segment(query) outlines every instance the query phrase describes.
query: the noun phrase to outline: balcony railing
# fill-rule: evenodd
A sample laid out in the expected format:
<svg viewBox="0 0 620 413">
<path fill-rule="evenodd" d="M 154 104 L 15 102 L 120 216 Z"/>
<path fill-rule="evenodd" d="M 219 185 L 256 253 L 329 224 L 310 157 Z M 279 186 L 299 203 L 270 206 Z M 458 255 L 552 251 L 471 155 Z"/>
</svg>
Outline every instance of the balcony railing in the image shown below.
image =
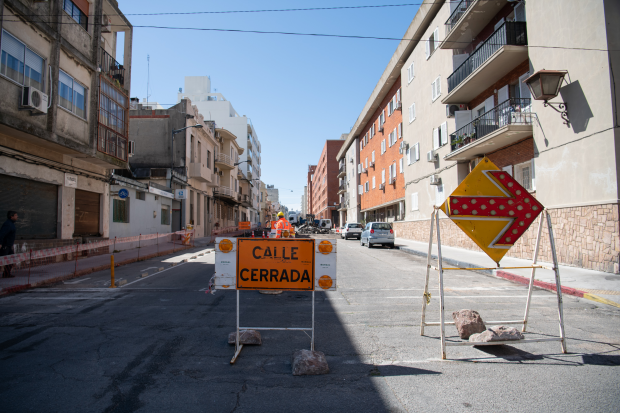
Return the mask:
<svg viewBox="0 0 620 413">
<path fill-rule="evenodd" d="M 488 135 L 504 126 L 512 124 L 523 125 L 531 125 L 533 116 L 530 110 L 531 99 L 527 98 L 510 98 L 474 120 L 450 135 L 451 152 L 472 143 L 481 138 Z"/>
<path fill-rule="evenodd" d="M 213 191 L 219 195 L 222 195 L 227 196 L 232 198 L 236 198 L 235 193 L 236 192 L 229 187 L 222 186 L 216 187 Z"/>
<path fill-rule="evenodd" d="M 457 6 L 448 19 L 445 23 L 446 27 L 446 35 L 451 31 L 467 10 L 476 0 L 462 0 Z"/>
<path fill-rule="evenodd" d="M 100 46 L 99 52 L 100 56 L 100 68 L 102 73 L 114 80 L 118 81 L 120 86 L 124 89 L 124 82 L 125 70 L 123 66 L 119 63 L 109 54 Z"/>
<path fill-rule="evenodd" d="M 234 167 L 234 163 L 230 156 L 222 153 L 218 153 L 215 157 L 215 162 L 221 163 L 226 165 L 230 167 Z"/>
<path fill-rule="evenodd" d="M 501 26 L 484 42 L 448 77 L 448 94 L 454 89 L 493 55 L 497 50 L 506 45 L 527 45 L 526 22 L 506 22 Z"/>
<path fill-rule="evenodd" d="M 346 164 L 341 164 L 339 167 L 339 171 L 338 175 L 343 174 L 347 173 L 346 172 Z"/>
</svg>

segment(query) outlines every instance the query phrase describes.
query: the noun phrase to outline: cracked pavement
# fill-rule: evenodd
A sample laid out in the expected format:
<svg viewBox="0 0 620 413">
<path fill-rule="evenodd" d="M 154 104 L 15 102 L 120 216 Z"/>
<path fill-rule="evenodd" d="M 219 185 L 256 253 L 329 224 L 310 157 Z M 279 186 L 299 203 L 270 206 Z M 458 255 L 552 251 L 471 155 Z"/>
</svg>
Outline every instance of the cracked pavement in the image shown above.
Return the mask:
<svg viewBox="0 0 620 413">
<path fill-rule="evenodd" d="M 0 298 L 0 394 L 3 412 L 184 412 L 361 411 L 365 412 L 528 411 L 618 411 L 620 364 L 620 310 L 565 295 L 564 311 L 569 354 L 562 354 L 558 342 L 485 347 L 447 347 L 448 360 L 440 361 L 439 327 L 426 327 L 426 336 L 418 334 L 426 260 L 395 250 L 362 248 L 357 241 L 338 240 L 338 292 L 316 293 L 316 349 L 325 353 L 331 371 L 328 375 L 297 377 L 291 375 L 292 352 L 311 346 L 304 332 L 262 331 L 263 345 L 244 347 L 235 365 L 229 365 L 235 348 L 227 344 L 227 335 L 235 328 L 235 293 L 219 291 L 213 296 L 204 292 L 214 271 L 214 254 L 207 254 L 145 278 L 139 277 L 144 268 L 165 266 L 185 253 L 118 267 L 117 278 L 126 278 L 131 284 L 115 289 L 104 288 L 109 272 L 89 273 L 87 281 L 35 289 Z M 453 311 L 468 308 L 479 311 L 483 319 L 520 319 L 524 312 L 526 287 L 474 272 L 452 271 L 445 277 L 447 321 Z M 294 292 L 272 295 L 241 291 L 241 325 L 306 328 L 311 322 L 311 292 Z M 535 289 L 528 326 L 528 337 L 550 337 L 558 334 L 556 296 L 546 291 Z M 431 272 L 432 297 L 426 321 L 438 321 L 437 276 Z M 459 341 L 455 327 L 445 327 L 450 340 Z"/>
</svg>

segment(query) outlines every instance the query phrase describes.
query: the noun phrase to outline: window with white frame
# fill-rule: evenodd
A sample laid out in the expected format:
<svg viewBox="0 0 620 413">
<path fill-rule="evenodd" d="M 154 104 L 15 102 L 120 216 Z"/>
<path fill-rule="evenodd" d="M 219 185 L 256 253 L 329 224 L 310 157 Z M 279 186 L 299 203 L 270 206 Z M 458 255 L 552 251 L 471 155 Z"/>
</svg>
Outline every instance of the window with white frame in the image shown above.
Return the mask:
<svg viewBox="0 0 620 413">
<path fill-rule="evenodd" d="M 438 128 L 433 129 L 433 149 L 437 149 L 442 146 L 448 144 L 448 139 L 447 122 L 443 122 Z"/>
<path fill-rule="evenodd" d="M 409 83 L 413 80 L 415 76 L 414 67 L 414 62 L 411 62 L 411 63 L 407 69 L 408 73 L 408 83 Z"/>
<path fill-rule="evenodd" d="M 400 168 L 399 170 L 401 174 L 404 172 L 404 158 L 400 158 L 399 163 Z"/>
<path fill-rule="evenodd" d="M 375 161 L 375 151 L 373 150 L 371 154 L 372 163 L 376 162 Z"/>
<path fill-rule="evenodd" d="M 365 185 L 365 191 L 366 193 L 369 192 L 369 182 L 366 182 Z"/>
<path fill-rule="evenodd" d="M 411 211 L 415 211 L 419 210 L 418 201 L 418 193 L 416 192 L 411 194 Z"/>
<path fill-rule="evenodd" d="M 522 185 L 525 189 L 529 191 L 533 191 L 536 189 L 535 186 L 534 159 L 520 164 L 514 165 L 514 177 L 517 182 Z"/>
<path fill-rule="evenodd" d="M 360 150 L 361 152 L 364 146 L 363 145 L 364 143 L 363 138 L 360 142 Z"/>
<path fill-rule="evenodd" d="M 437 27 L 435 29 L 428 39 L 427 39 L 425 47 L 426 59 L 428 59 L 438 47 L 439 46 L 438 35 L 439 31 Z"/>
<path fill-rule="evenodd" d="M 382 169 L 382 184 L 385 184 L 385 169 Z"/>
<path fill-rule="evenodd" d="M 397 104 L 401 102 L 401 90 L 400 87 L 397 91 L 396 96 L 396 100 Z"/>
<path fill-rule="evenodd" d="M 397 140 L 396 136 L 396 127 L 394 130 L 389 133 L 389 147 L 392 147 Z"/>
<path fill-rule="evenodd" d="M 402 139 L 403 136 L 402 131 L 402 122 L 398 124 L 397 129 L 398 139 Z"/>
<path fill-rule="evenodd" d="M 365 167 L 368 168 L 368 157 L 366 157 L 365 160 Z"/>
<path fill-rule="evenodd" d="M 386 141 L 384 138 L 381 142 L 381 155 L 383 155 L 386 151 Z"/>
<path fill-rule="evenodd" d="M 434 102 L 441 94 L 441 77 L 439 76 L 431 83 L 432 89 L 432 102 Z"/>
<path fill-rule="evenodd" d="M 361 162 L 359 165 L 358 163 L 358 174 L 361 174 L 362 166 Z"/>
<path fill-rule="evenodd" d="M 6 31 L 2 30 L 1 47 L 0 74 L 1 74 L 24 86 L 31 86 L 42 91 L 44 87 L 44 59 L 31 50 L 23 43 Z"/>
<path fill-rule="evenodd" d="M 375 178 L 373 175 L 372 180 L 372 189 L 375 189 L 376 188 L 375 183 Z"/>
<path fill-rule="evenodd" d="M 415 112 L 415 103 L 412 103 L 409 108 L 409 121 L 410 123 L 414 121 L 416 117 Z"/>
<path fill-rule="evenodd" d="M 361 195 L 363 194 L 363 187 L 362 185 L 358 185 L 358 194 Z"/>
<path fill-rule="evenodd" d="M 63 71 L 59 70 L 59 105 L 80 117 L 86 119 L 86 95 L 87 89 Z"/>
</svg>

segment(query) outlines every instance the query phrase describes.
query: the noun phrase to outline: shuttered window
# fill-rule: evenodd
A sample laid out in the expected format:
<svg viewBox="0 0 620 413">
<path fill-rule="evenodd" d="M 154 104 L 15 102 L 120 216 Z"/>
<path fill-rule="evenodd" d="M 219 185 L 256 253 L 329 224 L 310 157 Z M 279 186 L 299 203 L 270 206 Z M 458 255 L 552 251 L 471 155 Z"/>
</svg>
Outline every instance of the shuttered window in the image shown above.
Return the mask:
<svg viewBox="0 0 620 413">
<path fill-rule="evenodd" d="M 409 83 L 413 80 L 415 76 L 414 67 L 414 62 L 412 62 L 408 68 L 408 83 Z"/>
<path fill-rule="evenodd" d="M 113 199 L 113 222 L 124 223 L 129 223 L 129 203 L 127 199 Z"/>
<path fill-rule="evenodd" d="M 98 193 L 75 189 L 75 199 L 74 236 L 99 236 L 100 220 L 100 194 Z"/>
<path fill-rule="evenodd" d="M 416 117 L 415 112 L 415 103 L 412 103 L 410 107 L 409 108 L 409 121 L 410 123 L 414 121 Z"/>
<path fill-rule="evenodd" d="M 418 201 L 418 194 L 417 192 L 411 194 L 411 210 L 414 211 L 415 211 L 419 210 Z"/>
</svg>

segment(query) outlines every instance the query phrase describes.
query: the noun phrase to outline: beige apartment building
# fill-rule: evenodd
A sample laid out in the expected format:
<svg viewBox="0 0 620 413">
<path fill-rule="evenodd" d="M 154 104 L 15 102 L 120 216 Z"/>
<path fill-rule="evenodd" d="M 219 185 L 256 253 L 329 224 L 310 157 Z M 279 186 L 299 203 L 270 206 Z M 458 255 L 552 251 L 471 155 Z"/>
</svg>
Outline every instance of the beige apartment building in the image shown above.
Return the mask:
<svg viewBox="0 0 620 413">
<path fill-rule="evenodd" d="M 8 209 L 18 211 L 17 238 L 23 240 L 53 240 L 46 243 L 59 245 L 75 238 L 109 237 L 109 171 L 117 168 L 126 169 L 129 155 L 128 118 L 131 72 L 132 27 L 119 8 L 116 0 L 53 0 L 42 2 L 19 0 L 5 0 L 0 3 L 0 46 L 1 50 L 0 83 L 0 214 L 4 215 Z M 118 32 L 124 32 L 124 56 L 116 56 Z"/>
<path fill-rule="evenodd" d="M 507 1 L 462 0 L 421 6 L 405 38 L 419 39 L 401 69 L 403 109 L 403 131 L 406 150 L 405 184 L 406 218 L 393 225 L 398 236 L 427 242 L 432 208 L 441 204 L 484 156 L 511 175 L 549 210 L 553 221 L 559 261 L 564 264 L 617 273 L 620 249 L 618 206 L 619 199 L 618 174 L 620 170 L 617 102 L 620 59 L 616 51 L 620 42 L 620 3 L 601 0 L 533 1 Z M 547 100 L 536 100 L 524 81 L 544 69 L 565 72 L 558 95 Z M 441 222 L 443 244 L 477 250 L 475 244 L 444 216 Z M 531 258 L 535 241 L 534 228 L 530 228 L 507 255 L 522 258 Z M 543 237 L 542 260 L 552 261 L 547 238 Z"/>
</svg>

